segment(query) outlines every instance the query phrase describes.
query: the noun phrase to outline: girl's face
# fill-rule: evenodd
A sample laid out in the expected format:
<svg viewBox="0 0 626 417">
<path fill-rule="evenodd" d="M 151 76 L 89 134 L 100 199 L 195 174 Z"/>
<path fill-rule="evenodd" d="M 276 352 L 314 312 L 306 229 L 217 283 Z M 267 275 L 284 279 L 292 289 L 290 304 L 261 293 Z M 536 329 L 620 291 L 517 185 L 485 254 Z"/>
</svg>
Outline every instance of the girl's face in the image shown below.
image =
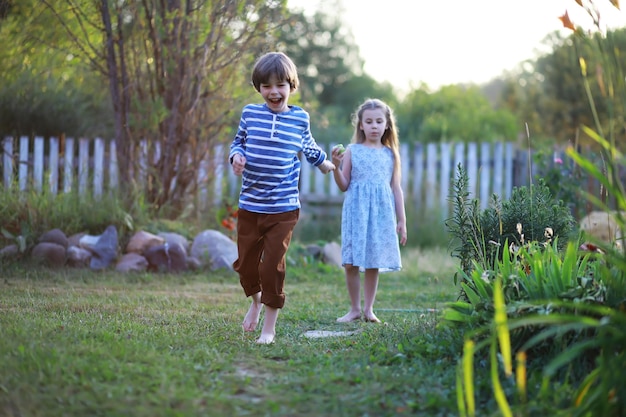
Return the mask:
<svg viewBox="0 0 626 417">
<path fill-rule="evenodd" d="M 288 99 L 291 91 L 291 87 L 288 81 L 285 80 L 281 81 L 277 80 L 275 76 L 272 76 L 267 83 L 260 83 L 260 93 L 268 106 L 271 110 L 278 113 L 288 111 Z"/>
<path fill-rule="evenodd" d="M 364 133 L 366 141 L 380 142 L 387 126 L 387 122 L 384 110 L 382 109 L 369 109 L 363 111 L 360 127 Z"/>
</svg>

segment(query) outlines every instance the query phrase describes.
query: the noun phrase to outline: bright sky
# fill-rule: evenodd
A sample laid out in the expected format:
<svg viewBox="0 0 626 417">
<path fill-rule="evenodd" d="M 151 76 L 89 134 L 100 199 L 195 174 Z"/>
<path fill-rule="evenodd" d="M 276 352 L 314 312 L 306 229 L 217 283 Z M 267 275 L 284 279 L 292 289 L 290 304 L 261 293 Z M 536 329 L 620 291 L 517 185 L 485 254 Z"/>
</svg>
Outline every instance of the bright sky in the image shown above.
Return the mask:
<svg viewBox="0 0 626 417">
<path fill-rule="evenodd" d="M 574 25 L 589 29 L 593 27 L 590 16 L 573 0 L 366 0 L 288 0 L 288 6 L 312 13 L 321 7 L 327 13 L 340 15 L 350 28 L 365 62 L 365 72 L 378 81 L 388 81 L 400 91 L 407 91 L 423 82 L 436 89 L 443 85 L 471 82 L 484 83 L 500 75 L 505 71 L 515 69 L 522 61 L 535 58 L 539 52 L 547 49 L 541 42 L 551 31 L 560 30 L 566 33 L 559 18 L 567 11 Z M 611 5 L 610 0 L 594 0 L 600 12 L 602 28 L 626 27 L 626 11 L 617 9 Z"/>
</svg>

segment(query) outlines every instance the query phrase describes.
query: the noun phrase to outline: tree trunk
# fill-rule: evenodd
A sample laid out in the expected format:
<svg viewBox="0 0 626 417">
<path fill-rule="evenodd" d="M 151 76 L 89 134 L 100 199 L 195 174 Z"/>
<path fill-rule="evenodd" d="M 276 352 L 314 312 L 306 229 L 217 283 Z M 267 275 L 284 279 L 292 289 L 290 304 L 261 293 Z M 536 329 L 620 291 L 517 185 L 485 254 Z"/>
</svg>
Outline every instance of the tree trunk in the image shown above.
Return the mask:
<svg viewBox="0 0 626 417">
<path fill-rule="evenodd" d="M 109 87 L 114 114 L 114 125 L 115 137 L 117 148 L 117 155 L 120 179 L 120 187 L 122 187 L 122 192 L 126 185 L 130 184 L 130 148 L 127 137 L 125 126 L 125 118 L 124 103 L 120 89 L 120 77 L 118 73 L 118 69 L 114 38 L 108 0 L 102 0 L 100 9 L 105 35 L 106 66 L 108 71 L 107 75 L 109 83 Z"/>
</svg>

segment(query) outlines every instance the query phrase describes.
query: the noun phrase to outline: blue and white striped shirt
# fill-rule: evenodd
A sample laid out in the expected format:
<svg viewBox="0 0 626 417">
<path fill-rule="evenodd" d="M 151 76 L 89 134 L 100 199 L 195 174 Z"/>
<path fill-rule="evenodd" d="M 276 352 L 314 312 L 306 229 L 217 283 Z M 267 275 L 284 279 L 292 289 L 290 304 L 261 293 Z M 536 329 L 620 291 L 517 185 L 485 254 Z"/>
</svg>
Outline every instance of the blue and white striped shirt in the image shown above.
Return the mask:
<svg viewBox="0 0 626 417">
<path fill-rule="evenodd" d="M 246 157 L 246 164 L 242 176 L 242 186 L 239 198 L 239 208 L 258 213 L 282 213 L 300 208 L 299 189 L 298 190 L 301 164 L 298 156 L 300 151 L 311 165 L 318 166 L 326 160 L 327 156 L 311 135 L 309 113 L 297 106 L 289 105 L 289 111 L 281 113 L 274 113 L 264 104 L 247 104 L 243 109 L 238 131 L 230 147 L 229 160 L 238 153 Z"/>
</svg>

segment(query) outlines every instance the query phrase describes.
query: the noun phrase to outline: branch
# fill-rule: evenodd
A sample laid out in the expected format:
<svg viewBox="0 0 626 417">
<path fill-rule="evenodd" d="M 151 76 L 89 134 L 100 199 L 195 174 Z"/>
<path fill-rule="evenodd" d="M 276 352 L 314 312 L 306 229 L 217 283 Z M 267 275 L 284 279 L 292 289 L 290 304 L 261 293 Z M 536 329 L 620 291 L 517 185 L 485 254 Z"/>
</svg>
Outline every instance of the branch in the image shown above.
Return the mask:
<svg viewBox="0 0 626 417">
<path fill-rule="evenodd" d="M 67 22 L 53 5 L 47 0 L 40 0 L 53 14 L 69 36 L 71 40 L 91 64 L 99 71 L 103 74 L 107 75 L 106 69 L 95 59 L 88 53 L 91 51 L 95 57 L 105 58 L 99 54 L 98 51 L 89 41 L 88 33 L 83 23 L 83 20 L 79 14 L 80 8 L 77 6 L 72 4 L 71 0 L 66 0 L 72 13 L 77 19 L 82 33 L 85 39 L 87 46 L 83 45 L 80 38 L 71 28 Z"/>
</svg>

